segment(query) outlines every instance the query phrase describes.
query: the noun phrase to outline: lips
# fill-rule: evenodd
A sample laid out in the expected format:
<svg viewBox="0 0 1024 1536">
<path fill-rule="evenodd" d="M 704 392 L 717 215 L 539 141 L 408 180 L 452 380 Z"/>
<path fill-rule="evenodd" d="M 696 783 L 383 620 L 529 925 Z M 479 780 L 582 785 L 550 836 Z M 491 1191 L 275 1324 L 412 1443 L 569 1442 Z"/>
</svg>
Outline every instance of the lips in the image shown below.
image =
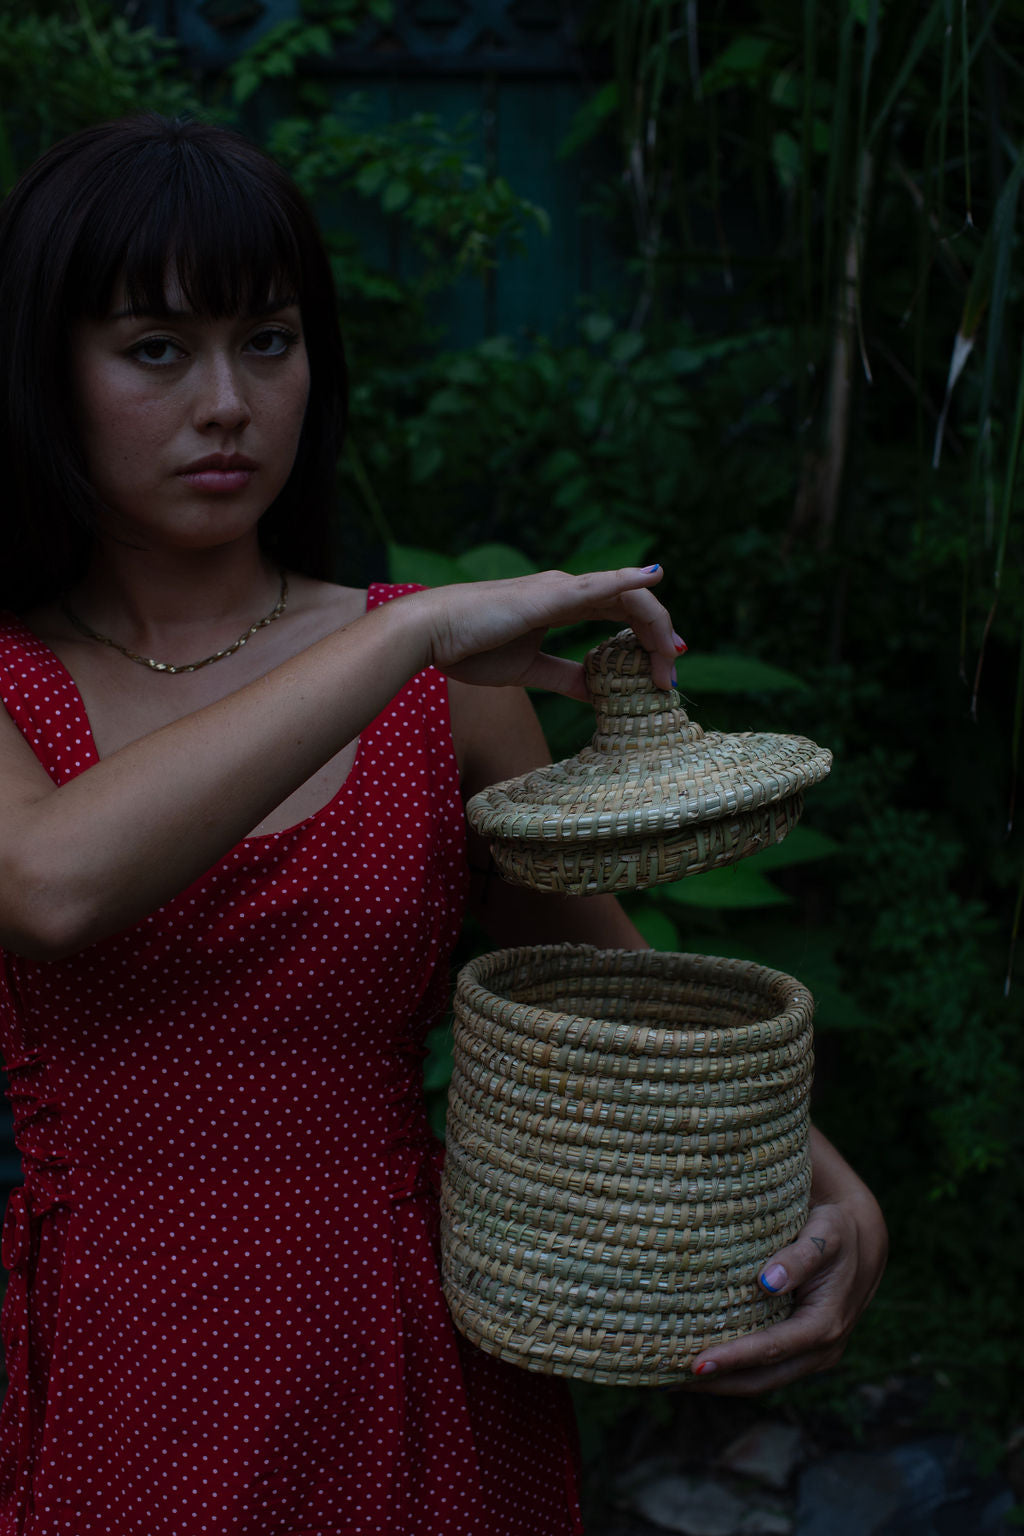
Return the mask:
<svg viewBox="0 0 1024 1536">
<path fill-rule="evenodd" d="M 194 489 L 215 494 L 229 494 L 242 490 L 247 486 L 258 467 L 256 462 L 242 455 L 213 454 L 194 461 L 179 471 L 180 476 Z"/>
</svg>

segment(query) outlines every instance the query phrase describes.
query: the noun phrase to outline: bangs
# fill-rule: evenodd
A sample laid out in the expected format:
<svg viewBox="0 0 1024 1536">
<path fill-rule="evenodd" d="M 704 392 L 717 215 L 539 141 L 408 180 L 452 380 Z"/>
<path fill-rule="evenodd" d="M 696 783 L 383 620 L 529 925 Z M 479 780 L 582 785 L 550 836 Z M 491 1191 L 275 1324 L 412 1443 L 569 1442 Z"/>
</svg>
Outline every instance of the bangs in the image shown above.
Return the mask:
<svg viewBox="0 0 1024 1536">
<path fill-rule="evenodd" d="M 288 184 L 268 185 L 267 173 L 253 175 L 241 156 L 228 166 L 195 144 L 154 142 L 124 167 L 124 175 L 95 197 L 79 232 L 74 293 L 79 313 L 101 319 L 123 302 L 130 311 L 165 318 L 182 303 L 203 318 L 258 314 L 302 299 L 304 258 L 294 231 Z"/>
</svg>

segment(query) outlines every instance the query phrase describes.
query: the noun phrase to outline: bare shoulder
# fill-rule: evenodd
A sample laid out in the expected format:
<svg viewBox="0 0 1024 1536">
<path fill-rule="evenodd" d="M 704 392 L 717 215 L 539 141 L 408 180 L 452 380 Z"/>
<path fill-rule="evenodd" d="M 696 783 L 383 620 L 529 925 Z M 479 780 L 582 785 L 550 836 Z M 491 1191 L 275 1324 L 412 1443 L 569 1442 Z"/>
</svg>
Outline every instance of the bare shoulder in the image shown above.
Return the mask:
<svg viewBox="0 0 1024 1536">
<path fill-rule="evenodd" d="M 536 713 L 525 690 L 512 687 L 493 688 L 476 686 L 449 680 L 449 694 L 453 737 L 461 774 L 464 794 L 467 798 L 490 784 L 525 773 L 551 759 Z"/>
<path fill-rule="evenodd" d="M 294 618 L 300 620 L 310 628 L 326 634 L 362 616 L 366 612 L 367 594 L 365 589 L 354 588 L 316 579 L 292 572 L 289 576 L 289 607 Z"/>
</svg>

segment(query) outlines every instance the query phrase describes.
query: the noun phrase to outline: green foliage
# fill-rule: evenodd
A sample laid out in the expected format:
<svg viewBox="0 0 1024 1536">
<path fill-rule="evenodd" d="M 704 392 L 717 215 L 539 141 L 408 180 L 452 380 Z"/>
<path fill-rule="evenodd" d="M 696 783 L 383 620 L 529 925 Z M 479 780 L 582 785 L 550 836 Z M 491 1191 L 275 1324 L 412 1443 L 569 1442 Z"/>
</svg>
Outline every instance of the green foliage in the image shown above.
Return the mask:
<svg viewBox="0 0 1024 1536">
<path fill-rule="evenodd" d="M 146 28 L 138 29 L 106 4 L 90 6 L 89 0 L 77 0 L 75 5 L 50 9 L 6 7 L 0 10 L 0 181 L 5 192 L 24 168 L 58 137 L 105 118 L 146 110 L 179 113 L 195 106 L 196 96 L 178 69 L 175 45 Z"/>
<path fill-rule="evenodd" d="M 389 549 L 389 576 L 393 582 L 415 582 L 432 586 L 463 582 L 508 579 L 532 573 L 536 568 L 521 552 L 509 545 L 495 543 L 476 546 L 460 558 L 443 555 L 427 549 L 391 545 Z"/>
<path fill-rule="evenodd" d="M 934 1149 L 932 1175 L 934 1192 L 953 1193 L 964 1174 L 1003 1167 L 1018 1137 L 1019 1108 L 1024 1090 L 1019 1053 L 1012 1050 L 1005 999 L 993 990 L 986 962 L 986 940 L 991 936 L 983 904 L 958 894 L 953 881 L 964 852 L 953 838 L 942 835 L 924 812 L 885 809 L 852 831 L 847 847 L 850 870 L 841 897 L 848 916 L 847 964 L 862 967 L 861 994 L 876 1020 L 874 1049 L 884 1048 L 888 1070 L 907 1082 L 901 1115 L 915 1089 Z"/>
<path fill-rule="evenodd" d="M 357 95 L 348 99 L 343 113 L 326 113 L 313 122 L 304 116 L 279 119 L 269 136 L 268 149 L 291 170 L 302 189 L 313 198 L 330 188 L 332 197 L 350 191 L 378 205 L 383 215 L 400 215 L 429 264 L 426 288 L 449 281 L 463 268 L 480 274 L 494 261 L 497 244 L 504 241 L 514 250 L 530 223 L 544 230 L 548 219 L 543 210 L 514 193 L 503 177 L 491 176 L 470 155 L 471 130 L 467 124 L 453 132 L 442 126 L 436 116 L 421 113 L 382 128 L 368 125 L 364 100 Z M 326 33 L 314 27 L 319 52 L 329 49 Z"/>
<path fill-rule="evenodd" d="M 666 889 L 666 899 L 685 906 L 721 909 L 758 908 L 789 903 L 789 898 L 746 861 L 723 868 L 706 872 L 698 879 L 692 878 Z"/>
<path fill-rule="evenodd" d="M 680 524 L 704 488 L 695 440 L 706 423 L 693 405 L 692 377 L 702 349 L 687 326 L 676 328 L 669 346 L 654 349 L 635 333 L 597 330 L 584 319 L 579 342 L 560 346 L 541 338 L 525 353 L 504 338 L 489 339 L 461 354 L 437 353 L 418 364 L 357 380 L 353 393 L 353 436 L 365 458 L 376 497 L 386 505 L 403 506 L 408 524 L 430 527 L 438 545 L 456 551 L 477 542 L 516 542 L 540 567 L 561 566 L 588 550 L 616 564 L 645 556 L 659 529 Z M 365 487 L 354 485 L 355 498 L 365 504 Z"/>
<path fill-rule="evenodd" d="M 337 42 L 352 35 L 369 15 L 381 21 L 390 19 L 392 8 L 389 0 L 303 0 L 300 15 L 286 19 L 270 27 L 238 58 L 228 71 L 234 103 L 244 105 L 260 87 L 270 83 L 295 79 L 303 65 L 317 58 L 328 58 Z"/>
</svg>

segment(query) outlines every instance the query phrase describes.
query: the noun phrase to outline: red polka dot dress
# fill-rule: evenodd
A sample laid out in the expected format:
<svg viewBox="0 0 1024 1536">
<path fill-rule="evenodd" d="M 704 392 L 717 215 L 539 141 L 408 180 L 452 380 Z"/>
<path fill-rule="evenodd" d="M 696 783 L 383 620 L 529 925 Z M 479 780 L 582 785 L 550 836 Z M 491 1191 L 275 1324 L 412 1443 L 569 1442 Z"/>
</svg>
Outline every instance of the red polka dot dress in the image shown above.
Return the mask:
<svg viewBox="0 0 1024 1536">
<path fill-rule="evenodd" d="M 465 889 L 464 828 L 443 678 L 431 670 L 416 676 L 362 734 L 352 772 L 329 806 L 288 830 L 243 840 L 181 895 L 137 924 L 63 961 L 40 963 L 0 953 L 0 1028 L 25 1179 L 8 1204 L 1 1255 L 10 1275 L 2 1328 L 10 1383 L 0 1416 L 0 1536 L 566 1536 L 579 1531 L 572 1418 L 560 1384 L 491 1359 L 459 1340 L 443 1302 L 437 1269 L 439 1148 L 426 1122 L 422 1091 L 423 1035 L 444 1003 Z M 15 619 L 0 623 L 0 698 L 56 784 L 64 783 L 97 761 L 82 700 L 60 660 Z M 411 589 L 372 587 L 370 607 Z"/>
</svg>

